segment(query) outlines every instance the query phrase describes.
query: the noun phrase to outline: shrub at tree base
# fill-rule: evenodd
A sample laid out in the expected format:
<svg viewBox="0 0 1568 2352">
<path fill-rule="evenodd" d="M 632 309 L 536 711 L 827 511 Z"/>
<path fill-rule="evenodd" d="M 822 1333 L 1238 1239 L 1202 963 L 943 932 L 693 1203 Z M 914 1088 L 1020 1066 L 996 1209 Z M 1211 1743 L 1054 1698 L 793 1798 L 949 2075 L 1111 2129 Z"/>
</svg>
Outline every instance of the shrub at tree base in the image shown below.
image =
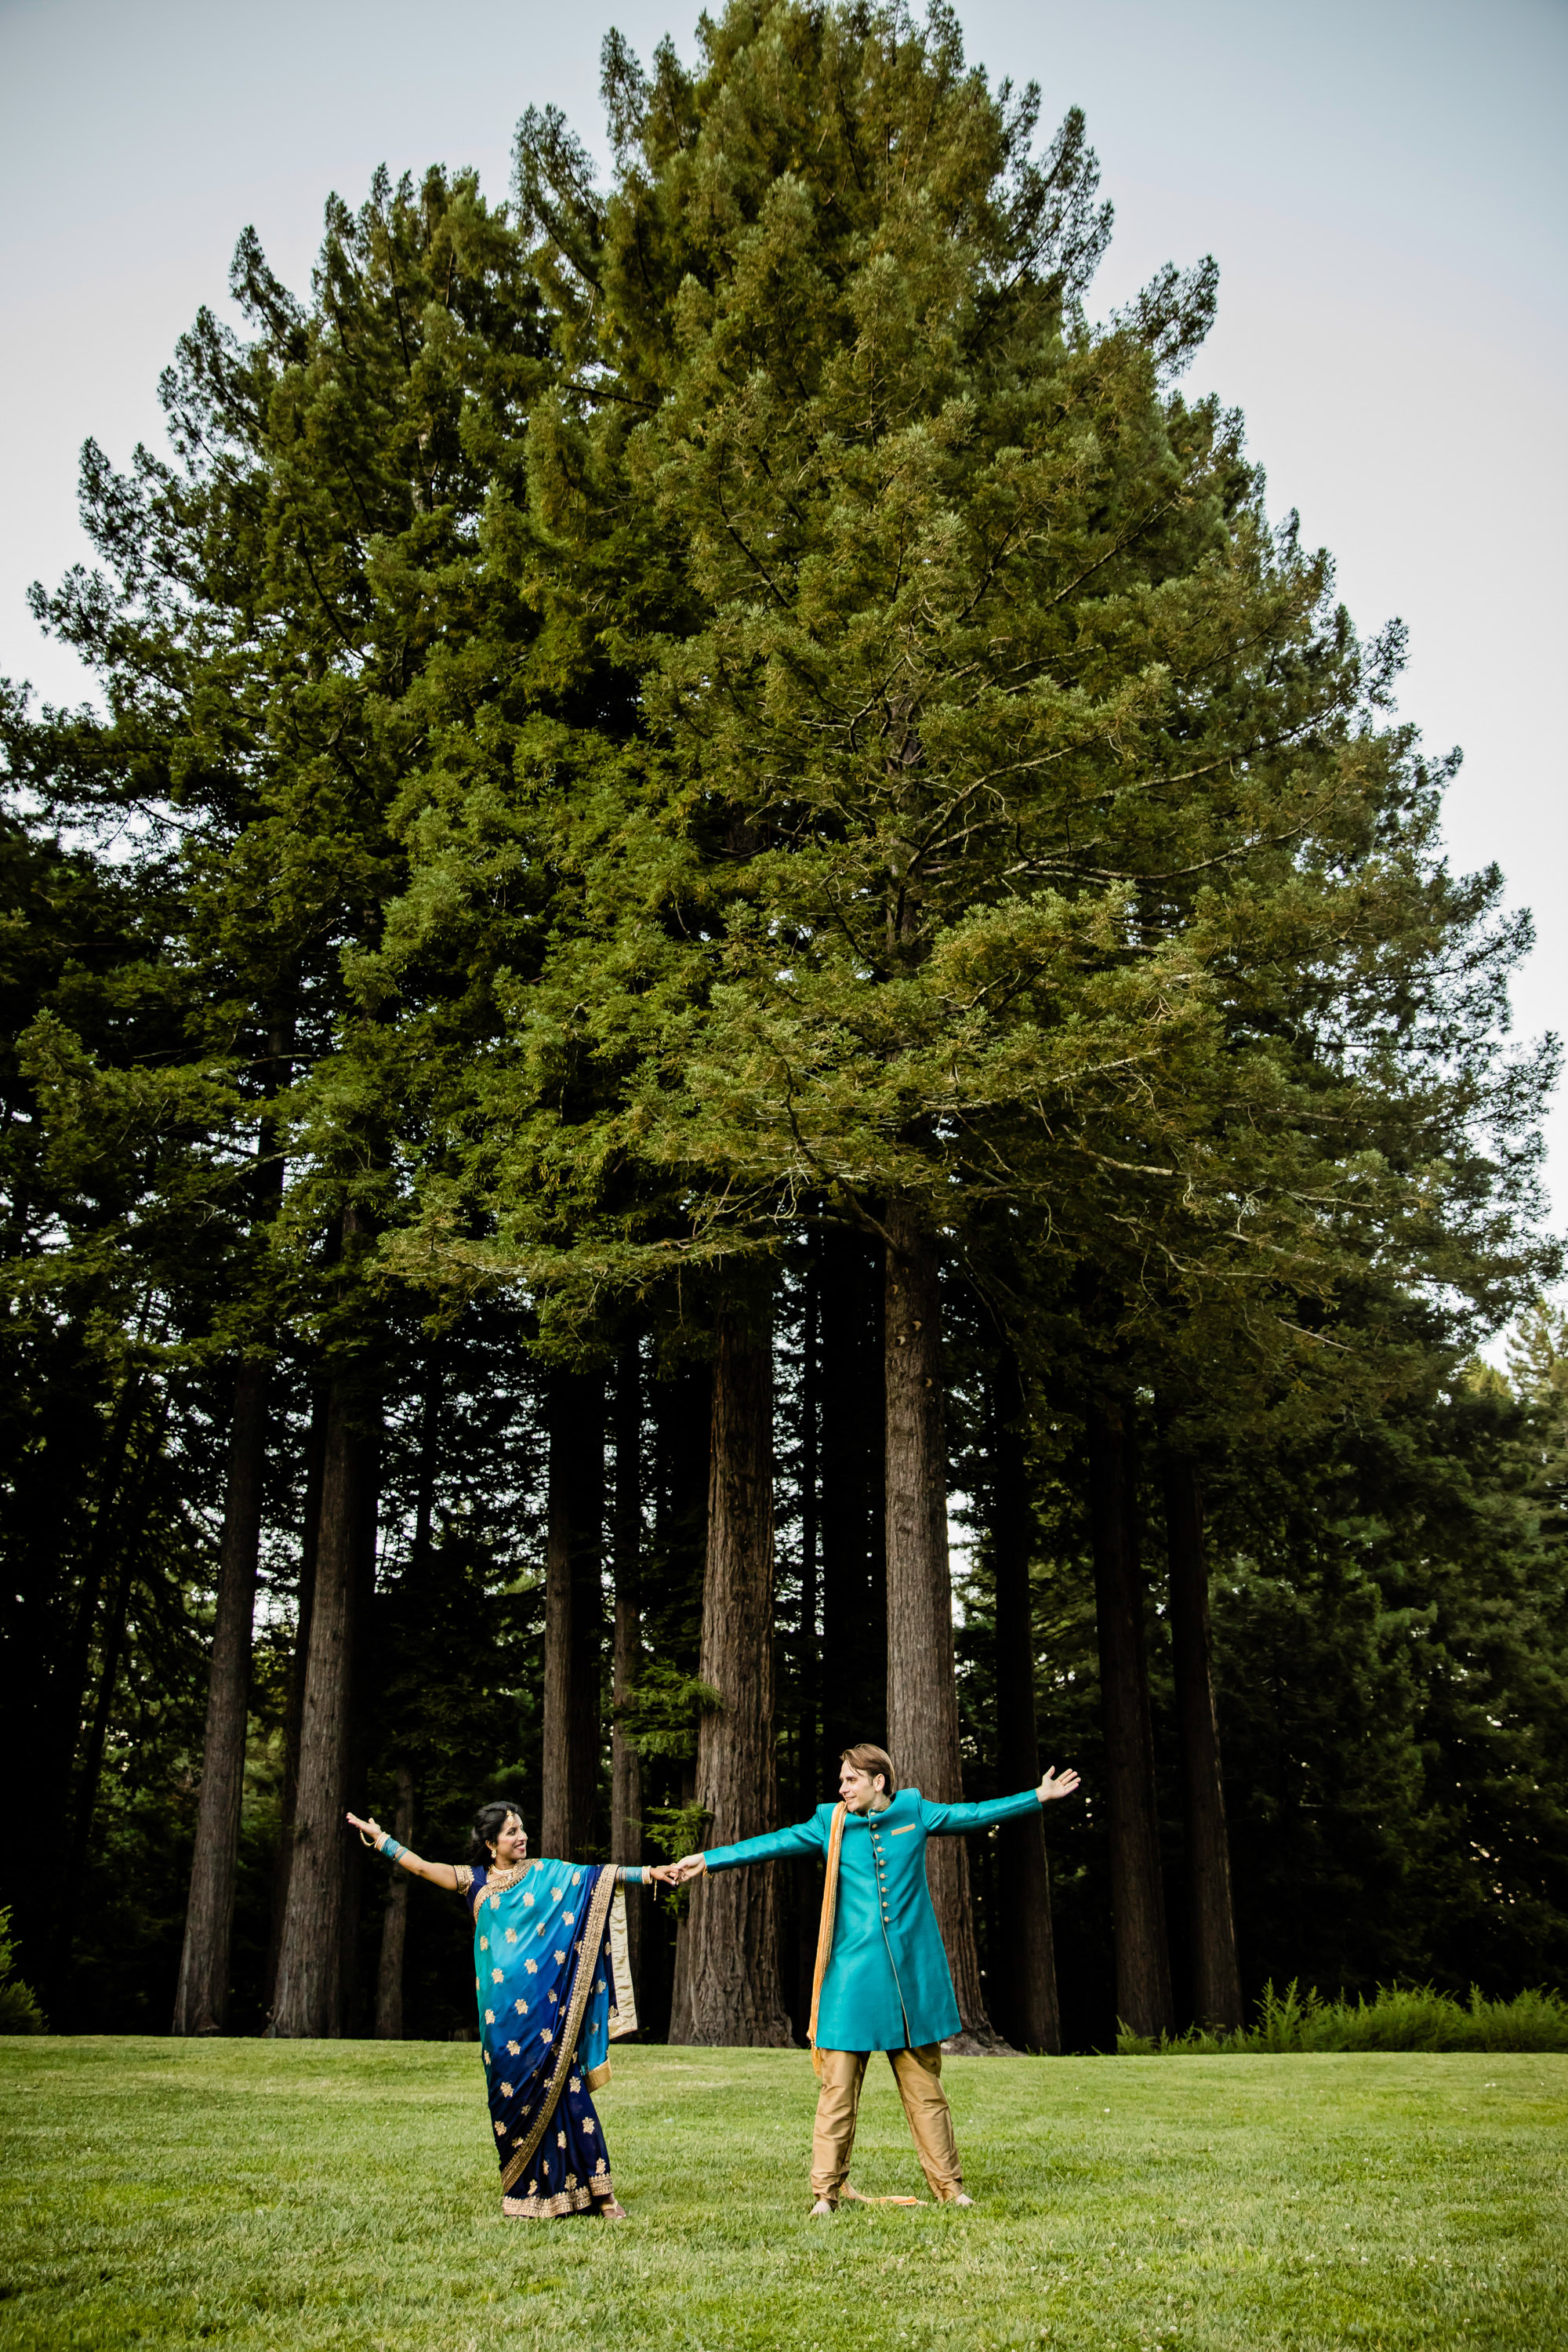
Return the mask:
<svg viewBox="0 0 1568 2352">
<path fill-rule="evenodd" d="M 16 1973 L 9 1910 L 0 1907 L 0 2034 L 42 2033 L 47 2031 L 47 2022 L 31 1989 Z"/>
<path fill-rule="evenodd" d="M 1373 2000 L 1327 2000 L 1311 1990 L 1302 1994 L 1294 1979 L 1281 1996 L 1269 1982 L 1259 2001 L 1257 2025 L 1228 2036 L 1195 2029 L 1184 2035 L 1153 2040 L 1123 2030 L 1118 2033 L 1117 2054 L 1268 2054 L 1341 2052 L 1568 2052 L 1568 2001 L 1556 1990 L 1527 1990 L 1510 2000 L 1488 2000 L 1473 1988 L 1467 2005 L 1430 1986 L 1378 1988 Z"/>
</svg>

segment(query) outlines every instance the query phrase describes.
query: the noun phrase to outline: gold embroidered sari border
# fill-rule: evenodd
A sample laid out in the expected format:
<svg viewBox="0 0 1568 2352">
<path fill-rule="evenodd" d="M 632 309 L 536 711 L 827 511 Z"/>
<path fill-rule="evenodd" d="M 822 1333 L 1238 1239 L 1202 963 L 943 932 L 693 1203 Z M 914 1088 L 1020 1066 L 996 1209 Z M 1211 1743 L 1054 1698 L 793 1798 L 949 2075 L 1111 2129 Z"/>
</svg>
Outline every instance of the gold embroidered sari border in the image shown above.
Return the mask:
<svg viewBox="0 0 1568 2352">
<path fill-rule="evenodd" d="M 574 2054 L 616 1883 L 613 1866 L 601 1870 L 584 1923 L 573 1999 L 562 2033 L 558 2061 L 538 2116 L 522 2147 L 514 2151 L 501 2173 L 502 2192 L 509 2191 L 536 2151 L 558 2101 Z"/>
</svg>

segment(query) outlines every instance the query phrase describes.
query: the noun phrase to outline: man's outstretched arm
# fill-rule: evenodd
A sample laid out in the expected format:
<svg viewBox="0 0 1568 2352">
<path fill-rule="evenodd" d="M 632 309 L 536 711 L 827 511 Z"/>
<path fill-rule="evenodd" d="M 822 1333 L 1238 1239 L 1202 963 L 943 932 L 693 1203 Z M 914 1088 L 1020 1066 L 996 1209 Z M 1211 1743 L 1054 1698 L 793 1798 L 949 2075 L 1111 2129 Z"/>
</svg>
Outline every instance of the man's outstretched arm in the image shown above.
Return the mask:
<svg viewBox="0 0 1568 2352">
<path fill-rule="evenodd" d="M 931 1835 L 959 1834 L 989 1827 L 1014 1818 L 1027 1817 L 1033 1808 L 1071 1795 L 1080 1784 L 1078 1773 L 1070 1769 L 1058 1773 L 1053 1769 L 1047 1772 L 1038 1787 L 986 1802 L 942 1804 L 921 1798 L 921 1824 Z"/>
<path fill-rule="evenodd" d="M 826 1850 L 826 1836 L 819 1820 L 815 1815 L 808 1820 L 772 1832 L 682 1857 L 674 1866 L 679 1879 L 688 1879 L 707 1872 L 730 1868 L 754 1862 L 821 1853 Z"/>
</svg>

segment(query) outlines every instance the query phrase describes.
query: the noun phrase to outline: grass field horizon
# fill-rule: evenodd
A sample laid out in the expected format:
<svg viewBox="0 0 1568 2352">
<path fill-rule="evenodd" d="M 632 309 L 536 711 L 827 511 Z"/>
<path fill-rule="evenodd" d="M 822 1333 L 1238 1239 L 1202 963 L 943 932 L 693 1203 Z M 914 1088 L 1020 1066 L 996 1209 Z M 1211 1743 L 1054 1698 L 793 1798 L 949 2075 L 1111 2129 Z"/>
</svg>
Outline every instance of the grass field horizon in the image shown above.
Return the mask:
<svg viewBox="0 0 1568 2352">
<path fill-rule="evenodd" d="M 0 2201 L 0 2345 L 41 2352 L 147 2347 L 469 2352 L 469 2347 L 660 2348 L 1066 2347 L 1247 2352 L 1547 2346 L 1562 2341 L 1568 2227 L 1563 2193 L 1568 2058 L 1553 2054 L 1415 2054 L 954 2060 L 945 2066 L 973 2210 L 866 2206 L 812 2223 L 805 2174 L 815 2082 L 804 2053 L 619 2047 L 600 2107 L 628 2223 L 503 2221 L 476 2049 L 470 2044 L 49 2038 L 0 2042 L 5 2150 Z M 870 2195 L 923 2190 L 887 2068 L 869 2075 L 853 2179 Z"/>
</svg>

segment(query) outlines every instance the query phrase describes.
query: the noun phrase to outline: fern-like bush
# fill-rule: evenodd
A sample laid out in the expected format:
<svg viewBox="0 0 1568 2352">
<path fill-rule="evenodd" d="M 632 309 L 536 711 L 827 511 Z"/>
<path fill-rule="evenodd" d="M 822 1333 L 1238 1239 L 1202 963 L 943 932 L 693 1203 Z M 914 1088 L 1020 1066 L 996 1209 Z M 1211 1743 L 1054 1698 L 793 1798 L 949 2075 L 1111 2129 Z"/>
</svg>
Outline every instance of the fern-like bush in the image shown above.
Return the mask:
<svg viewBox="0 0 1568 2352">
<path fill-rule="evenodd" d="M 47 2025 L 32 1990 L 17 1976 L 12 1936 L 10 1909 L 0 1907 L 0 2034 L 43 2033 Z"/>
<path fill-rule="evenodd" d="M 1121 2055 L 1254 2054 L 1312 2052 L 1568 2052 L 1568 2000 L 1553 1990 L 1526 1990 L 1510 2000 L 1489 2000 L 1473 1988 L 1467 2004 L 1429 1986 L 1379 1986 L 1372 1999 L 1329 2000 L 1292 1980 L 1281 1995 L 1270 1980 L 1259 2000 L 1256 2023 L 1229 2035 L 1194 2028 L 1185 2034 L 1154 2039 L 1120 2030 L 1116 2051 Z"/>
</svg>

